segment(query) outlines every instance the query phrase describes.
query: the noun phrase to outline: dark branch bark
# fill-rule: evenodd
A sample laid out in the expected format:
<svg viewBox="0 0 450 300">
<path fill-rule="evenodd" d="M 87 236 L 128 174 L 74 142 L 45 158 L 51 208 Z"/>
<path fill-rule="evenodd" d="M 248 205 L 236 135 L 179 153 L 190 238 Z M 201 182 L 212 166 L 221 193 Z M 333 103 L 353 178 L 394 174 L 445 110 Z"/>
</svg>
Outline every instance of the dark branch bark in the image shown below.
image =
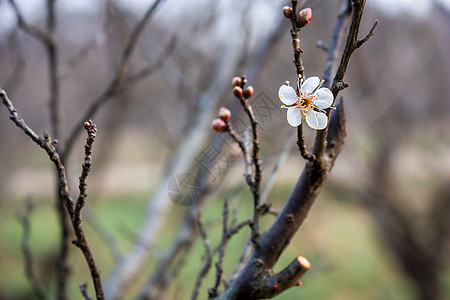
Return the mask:
<svg viewBox="0 0 450 300">
<path fill-rule="evenodd" d="M 261 237 L 259 247 L 255 247 L 254 252 L 237 278 L 219 299 L 253 299 L 268 298 L 266 294 L 259 294 L 265 282 L 277 260 L 306 218 L 310 209 L 323 185 L 344 142 L 345 136 L 345 119 L 343 115 L 343 106 L 339 104 L 339 108 L 330 120 L 330 135 L 328 139 L 332 145 L 326 146 L 326 141 L 328 133 L 328 128 L 317 133 L 313 154 L 317 157 L 314 161 L 307 161 L 300 177 L 277 217 L 265 234 Z M 346 45 L 335 77 L 334 82 L 342 82 L 350 58 L 358 43 L 357 36 L 365 0 L 353 0 L 353 13 Z M 335 98 L 340 90 L 338 84 L 333 84 L 332 91 Z M 341 13 L 336 26 L 341 30 L 344 17 Z M 330 47 L 336 47 L 337 43 L 330 43 Z M 326 149 L 329 157 L 323 157 Z M 330 53 L 336 50 L 329 48 Z"/>
<path fill-rule="evenodd" d="M 85 127 L 88 132 L 88 138 L 85 147 L 85 161 L 83 165 L 83 171 L 80 177 L 80 194 L 75 205 L 70 195 L 67 180 L 65 169 L 56 150 L 56 141 L 51 142 L 47 132 L 41 137 L 32 130 L 18 114 L 7 95 L 5 91 L 1 88 L 0 93 L 3 103 L 7 108 L 10 113 L 10 119 L 20 128 L 37 144 L 46 151 L 50 159 L 55 165 L 59 181 L 59 185 L 61 196 L 72 223 L 73 228 L 77 239 L 74 243 L 82 252 L 90 269 L 96 293 L 97 299 L 104 299 L 100 275 L 93 256 L 88 244 L 81 226 L 81 208 L 83 207 L 86 196 L 85 192 L 86 186 L 86 178 L 90 169 L 90 151 L 95 137 L 96 129 L 95 125 L 90 121 L 85 123 Z"/>
</svg>

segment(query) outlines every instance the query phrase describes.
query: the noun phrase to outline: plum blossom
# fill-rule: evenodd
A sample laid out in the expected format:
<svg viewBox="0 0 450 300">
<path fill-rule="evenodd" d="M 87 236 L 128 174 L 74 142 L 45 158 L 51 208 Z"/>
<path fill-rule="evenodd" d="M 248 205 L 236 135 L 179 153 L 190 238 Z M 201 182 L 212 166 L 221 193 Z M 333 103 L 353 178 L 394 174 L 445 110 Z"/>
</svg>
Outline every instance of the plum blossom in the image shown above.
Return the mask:
<svg viewBox="0 0 450 300">
<path fill-rule="evenodd" d="M 279 90 L 279 99 L 285 104 L 281 108 L 287 108 L 287 121 L 291 126 L 296 127 L 300 125 L 303 119 L 306 119 L 306 122 L 311 128 L 319 130 L 325 129 L 328 123 L 328 118 L 324 110 L 325 109 L 331 107 L 334 98 L 332 92 L 327 88 L 320 88 L 324 81 L 319 79 L 319 77 L 311 77 L 303 81 L 302 79 L 298 84 L 298 94 L 286 81 L 287 85 L 282 85 Z"/>
</svg>

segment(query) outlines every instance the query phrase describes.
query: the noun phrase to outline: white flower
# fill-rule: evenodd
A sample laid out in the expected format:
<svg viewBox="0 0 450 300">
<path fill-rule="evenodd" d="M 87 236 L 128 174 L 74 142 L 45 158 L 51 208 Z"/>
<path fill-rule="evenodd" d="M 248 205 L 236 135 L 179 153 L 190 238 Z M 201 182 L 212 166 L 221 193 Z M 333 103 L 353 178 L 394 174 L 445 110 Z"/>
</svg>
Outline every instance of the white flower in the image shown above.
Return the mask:
<svg viewBox="0 0 450 300">
<path fill-rule="evenodd" d="M 311 77 L 300 83 L 298 95 L 292 86 L 286 85 L 282 85 L 279 90 L 279 98 L 285 105 L 281 107 L 287 107 L 287 120 L 290 125 L 294 127 L 299 126 L 304 118 L 306 118 L 306 122 L 311 128 L 319 130 L 325 129 L 328 123 L 328 118 L 323 109 L 329 108 L 333 102 L 333 93 L 327 88 L 320 88 L 323 82 L 317 77 Z"/>
</svg>

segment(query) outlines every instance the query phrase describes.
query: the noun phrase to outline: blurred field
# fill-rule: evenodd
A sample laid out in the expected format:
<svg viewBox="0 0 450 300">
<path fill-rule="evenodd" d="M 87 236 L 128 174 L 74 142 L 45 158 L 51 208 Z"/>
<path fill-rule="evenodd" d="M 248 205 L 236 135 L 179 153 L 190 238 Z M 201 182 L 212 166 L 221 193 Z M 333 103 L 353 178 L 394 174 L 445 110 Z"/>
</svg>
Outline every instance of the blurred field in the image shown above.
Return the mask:
<svg viewBox="0 0 450 300">
<path fill-rule="evenodd" d="M 279 269 L 288 264 L 296 255 L 301 254 L 309 259 L 313 267 L 302 280 L 303 285 L 289 290 L 276 299 L 360 299 L 363 294 L 365 299 L 388 299 L 397 300 L 414 298 L 415 293 L 410 283 L 400 275 L 398 267 L 392 259 L 383 249 L 373 225 L 364 209 L 336 195 L 325 193 L 321 195 L 304 225 L 278 263 Z M 0 260 L 3 270 L 0 274 L 0 288 L 2 299 L 33 299 L 28 283 L 24 278 L 22 256 L 18 255 L 20 248 L 21 227 L 14 215 L 14 211 L 20 210 L 20 200 L 14 203 L 2 204 L 2 211 L 10 211 L 0 219 Z M 32 226 L 31 245 L 35 261 L 35 269 L 43 280 L 42 283 L 52 291 L 54 283 L 50 278 L 51 268 L 44 267 L 54 264 L 52 257 L 58 249 L 58 231 L 55 213 L 52 204 L 43 199 L 35 199 L 35 209 L 31 217 Z M 94 205 L 96 215 L 104 226 L 113 230 L 122 246 L 127 247 L 133 238 L 134 231 L 141 219 L 144 206 L 143 197 L 139 195 L 124 195 L 106 199 L 99 199 L 99 203 Z M 197 240 L 188 260 L 182 269 L 179 278 L 175 280 L 170 299 L 181 295 L 181 299 L 189 299 L 192 291 L 193 278 L 197 276 L 204 250 L 201 240 Z M 78 285 L 88 280 L 89 276 L 83 258 L 74 246 L 70 251 L 73 264 L 70 292 L 73 299 L 79 298 Z M 206 223 L 212 223 L 209 232 L 213 246 L 218 243 L 220 236 L 220 226 L 222 199 L 216 197 L 206 208 L 203 214 Z M 112 258 L 105 245 L 92 229 L 87 222 L 85 228 L 94 253 L 103 274 L 108 273 Z M 246 230 L 233 237 L 227 248 L 225 266 L 234 265 L 247 236 Z M 169 227 L 161 237 L 148 262 L 149 266 L 155 265 L 171 238 L 170 232 L 176 229 L 176 222 L 168 222 Z M 247 200 L 248 192 L 244 186 L 231 202 L 233 208 L 238 208 L 239 216 L 245 219 L 251 209 Z M 276 201 L 275 205 L 279 207 L 289 192 L 291 186 L 287 183 L 278 185 L 271 195 Z M 168 218 L 172 220 L 179 220 L 184 209 L 174 207 Z M 213 284 L 213 276 L 208 276 L 202 286 L 204 292 Z M 447 272 L 445 289 L 450 292 L 450 274 Z M 274 217 L 265 216 L 266 224 Z M 212 268 L 210 275 L 215 274 Z"/>
</svg>

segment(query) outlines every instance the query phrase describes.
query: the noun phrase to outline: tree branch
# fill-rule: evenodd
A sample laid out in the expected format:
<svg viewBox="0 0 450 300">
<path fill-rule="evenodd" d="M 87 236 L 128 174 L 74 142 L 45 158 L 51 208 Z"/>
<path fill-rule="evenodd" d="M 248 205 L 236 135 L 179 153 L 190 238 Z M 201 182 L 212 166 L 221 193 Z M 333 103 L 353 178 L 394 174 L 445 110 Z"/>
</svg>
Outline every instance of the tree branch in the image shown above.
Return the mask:
<svg viewBox="0 0 450 300">
<path fill-rule="evenodd" d="M 62 165 L 61 160 L 56 150 L 57 141 L 55 139 L 51 142 L 48 134 L 44 132 L 43 138 L 41 137 L 32 130 L 18 114 L 12 103 L 4 90 L 0 88 L 0 96 L 4 104 L 10 113 L 10 118 L 19 128 L 23 130 L 25 134 L 29 136 L 38 146 L 45 150 L 50 159 L 55 165 L 59 181 L 59 185 L 61 194 L 63 198 L 64 204 L 69 214 L 69 215 L 73 216 L 74 212 L 74 204 L 69 192 L 65 170 L 65 167 Z"/>
<path fill-rule="evenodd" d="M 85 155 L 81 175 L 79 178 L 79 195 L 75 205 L 75 209 L 72 221 L 74 230 L 77 240 L 72 242 L 82 251 L 91 273 L 91 275 L 96 293 L 97 299 L 105 299 L 99 271 L 97 267 L 92 253 L 86 239 L 81 223 L 82 222 L 81 211 L 85 203 L 86 197 L 87 197 L 86 192 L 87 187 L 86 180 L 91 168 L 91 152 L 93 143 L 96 136 L 97 129 L 95 124 L 90 120 L 84 123 L 84 127 L 88 134 L 85 146 Z"/>
<path fill-rule="evenodd" d="M 299 280 L 311 267 L 311 265 L 307 259 L 303 256 L 299 255 L 284 269 L 280 272 L 276 274 L 269 277 L 265 282 L 263 287 L 261 291 L 261 295 L 265 298 L 271 298 L 276 296 L 280 294 L 291 287 L 301 285 L 301 281 L 300 283 Z"/>
<path fill-rule="evenodd" d="M 336 154 L 326 160 L 328 164 L 324 164 L 323 157 L 328 130 L 318 131 L 313 152 L 317 159 L 312 162 L 307 161 L 301 175 L 279 214 L 265 234 L 260 238 L 260 247 L 256 247 L 244 268 L 227 290 L 219 299 L 257 299 L 261 298 L 258 287 L 262 288 L 261 283 L 273 267 L 283 251 L 306 218 L 309 211 L 326 179 L 336 157 Z M 347 44 L 334 80 L 341 82 L 351 55 L 355 48 L 356 39 L 365 2 L 364 0 L 353 0 L 354 7 L 352 20 L 347 40 Z M 337 124 L 341 127 L 338 132 L 342 131 L 344 117 L 335 119 L 333 124 Z M 333 145 L 333 153 L 338 154 L 343 141 Z M 333 85 L 335 98 L 339 90 Z"/>
<path fill-rule="evenodd" d="M 138 39 L 146 25 L 157 8 L 163 0 L 156 0 L 148 9 L 142 18 L 133 30 L 128 41 L 123 50 L 119 65 L 112 79 L 106 88 L 91 104 L 81 118 L 71 130 L 65 146 L 62 152 L 62 157 L 65 159 L 70 154 L 77 137 L 81 132 L 84 121 L 94 117 L 99 109 L 107 100 L 123 91 L 127 69 L 131 55 L 137 43 Z M 139 77 L 141 80 L 143 77 Z"/>
<path fill-rule="evenodd" d="M 205 277 L 209 271 L 211 266 L 213 253 L 211 247 L 210 242 L 207 236 L 207 232 L 205 227 L 200 218 L 198 213 L 196 220 L 199 232 L 205 248 L 204 263 L 203 261 L 202 266 L 196 280 L 193 291 L 191 296 L 191 300 L 196 300 L 198 297 L 198 292 L 200 288 L 202 282 Z"/>
<path fill-rule="evenodd" d="M 10 113 L 10 119 L 20 128 L 37 144 L 46 151 L 50 159 L 56 166 L 59 183 L 60 193 L 67 211 L 71 219 L 72 225 L 76 235 L 77 240 L 73 242 L 82 252 L 90 269 L 94 285 L 96 291 L 97 299 L 104 299 L 104 297 L 99 272 L 81 226 L 81 208 L 83 207 L 86 196 L 85 192 L 86 186 L 86 178 L 90 169 L 90 156 L 92 144 L 94 140 L 96 132 L 96 126 L 90 121 L 85 123 L 85 127 L 88 132 L 88 138 L 85 147 L 85 161 L 80 179 L 80 194 L 75 205 L 70 195 L 67 180 L 65 169 L 56 150 L 56 141 L 51 142 L 48 134 L 44 132 L 43 138 L 34 132 L 18 114 L 16 110 L 13 106 L 5 91 L 1 88 L 0 95 L 4 104 Z"/>
<path fill-rule="evenodd" d="M 27 278 L 37 298 L 41 300 L 45 300 L 48 299 L 38 281 L 33 269 L 33 260 L 31 251 L 29 243 L 30 241 L 31 228 L 30 225 L 30 215 L 33 209 L 32 203 L 30 199 L 26 199 L 25 204 L 25 212 L 22 214 L 17 214 L 17 217 L 22 226 L 23 230 L 23 234 L 21 246 L 22 253 L 24 258 L 25 272 Z"/>
</svg>

